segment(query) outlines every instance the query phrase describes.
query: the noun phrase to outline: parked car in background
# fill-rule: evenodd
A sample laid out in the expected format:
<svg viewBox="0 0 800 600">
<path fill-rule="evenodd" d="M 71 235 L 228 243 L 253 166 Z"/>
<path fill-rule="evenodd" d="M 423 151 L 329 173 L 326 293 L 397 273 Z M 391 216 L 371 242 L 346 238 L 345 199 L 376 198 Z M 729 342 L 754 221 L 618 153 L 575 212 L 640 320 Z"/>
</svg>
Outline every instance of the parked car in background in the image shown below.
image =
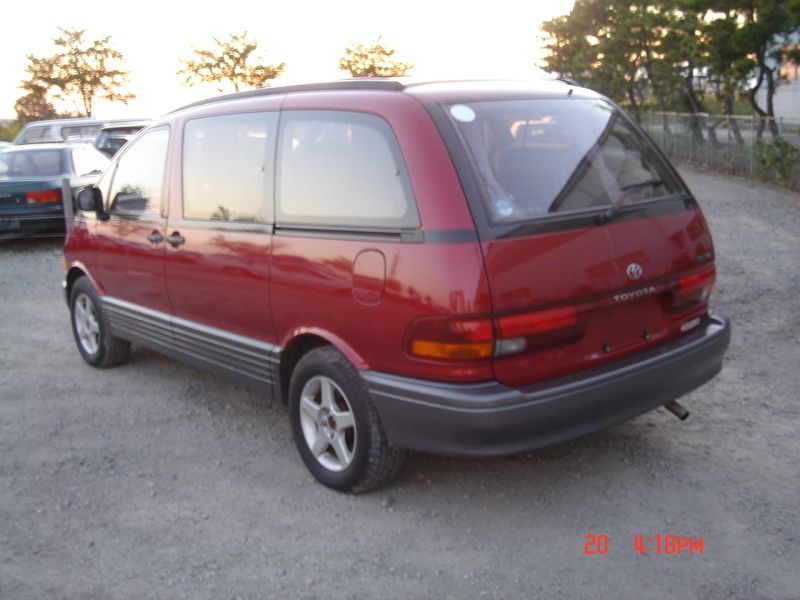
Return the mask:
<svg viewBox="0 0 800 600">
<path fill-rule="evenodd" d="M 63 194 L 63 179 L 68 177 L 72 191 L 82 186 L 89 185 L 95 181 L 109 163 L 109 159 L 88 143 L 51 143 L 0 148 L 0 236 L 4 237 L 40 233 L 58 233 L 64 231 Z"/>
<path fill-rule="evenodd" d="M 98 132 L 94 142 L 94 146 L 110 158 L 112 157 L 143 128 L 150 124 L 150 120 L 137 120 L 135 121 L 118 122 L 102 126 Z"/>
<path fill-rule="evenodd" d="M 38 143 L 61 142 L 70 139 L 78 139 L 93 140 L 100 128 L 109 121 L 84 118 L 70 118 L 66 119 L 45 120 L 29 122 L 19 131 L 13 142 L 16 145 Z"/>
<path fill-rule="evenodd" d="M 77 349 L 88 364 L 102 368 L 125 361 L 131 343 L 141 344 L 286 402 L 294 440 L 302 460 L 317 480 L 335 489 L 362 492 L 386 483 L 398 470 L 404 449 L 464 456 L 492 456 L 517 453 L 573 439 L 663 406 L 682 418 L 688 413 L 674 401 L 718 374 L 731 336 L 728 320 L 709 311 L 716 273 L 712 237 L 697 200 L 655 145 L 617 105 L 593 91 L 560 81 L 403 83 L 390 80 L 353 80 L 325 84 L 255 90 L 189 105 L 156 121 L 120 152 L 95 186 L 79 192 L 77 219 L 65 243 L 65 287 Z"/>
<path fill-rule="evenodd" d="M 35 121 L 26 124 L 18 133 L 14 140 L 14 145 L 82 140 L 92 143 L 95 139 L 100 129 L 106 125 L 118 123 L 140 122 L 143 120 L 120 119 L 66 118 L 62 119 Z"/>
</svg>

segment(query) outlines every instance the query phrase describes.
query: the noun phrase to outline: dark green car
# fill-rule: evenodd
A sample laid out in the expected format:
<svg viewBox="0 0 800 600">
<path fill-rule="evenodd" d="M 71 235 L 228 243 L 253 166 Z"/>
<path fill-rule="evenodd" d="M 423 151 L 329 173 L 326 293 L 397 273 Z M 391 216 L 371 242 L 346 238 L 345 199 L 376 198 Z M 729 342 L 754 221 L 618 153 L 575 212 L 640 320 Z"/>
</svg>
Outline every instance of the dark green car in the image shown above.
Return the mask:
<svg viewBox="0 0 800 600">
<path fill-rule="evenodd" d="M 109 162 L 108 158 L 89 144 L 56 143 L 8 146 L 0 148 L 0 237 L 13 237 L 35 234 L 60 233 L 64 231 L 63 192 L 63 179 L 68 179 L 71 190 L 94 183 Z"/>
</svg>

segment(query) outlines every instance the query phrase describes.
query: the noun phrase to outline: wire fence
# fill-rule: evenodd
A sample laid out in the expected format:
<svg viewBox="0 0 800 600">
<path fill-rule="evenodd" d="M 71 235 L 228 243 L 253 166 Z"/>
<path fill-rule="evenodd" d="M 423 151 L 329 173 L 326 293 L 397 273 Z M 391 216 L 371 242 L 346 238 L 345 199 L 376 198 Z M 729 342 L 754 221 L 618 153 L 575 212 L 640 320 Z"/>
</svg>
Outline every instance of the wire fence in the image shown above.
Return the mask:
<svg viewBox="0 0 800 600">
<path fill-rule="evenodd" d="M 754 116 L 735 116 L 681 113 L 654 113 L 645 113 L 642 125 L 655 142 L 672 158 L 712 170 L 772 180 L 793 187 L 799 182 L 792 171 L 800 171 L 800 162 L 792 163 L 800 158 L 800 117 L 782 117 L 770 119 Z"/>
</svg>

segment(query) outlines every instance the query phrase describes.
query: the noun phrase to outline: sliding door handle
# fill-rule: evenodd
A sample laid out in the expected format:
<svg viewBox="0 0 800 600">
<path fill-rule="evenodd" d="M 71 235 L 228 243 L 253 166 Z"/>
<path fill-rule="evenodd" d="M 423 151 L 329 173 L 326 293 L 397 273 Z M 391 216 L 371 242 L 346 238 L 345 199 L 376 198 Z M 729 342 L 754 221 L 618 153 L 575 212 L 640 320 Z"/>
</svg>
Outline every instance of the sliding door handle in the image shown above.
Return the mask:
<svg viewBox="0 0 800 600">
<path fill-rule="evenodd" d="M 166 238 L 168 243 L 172 245 L 173 247 L 177 247 L 185 243 L 186 239 L 182 236 L 176 231 Z"/>
</svg>

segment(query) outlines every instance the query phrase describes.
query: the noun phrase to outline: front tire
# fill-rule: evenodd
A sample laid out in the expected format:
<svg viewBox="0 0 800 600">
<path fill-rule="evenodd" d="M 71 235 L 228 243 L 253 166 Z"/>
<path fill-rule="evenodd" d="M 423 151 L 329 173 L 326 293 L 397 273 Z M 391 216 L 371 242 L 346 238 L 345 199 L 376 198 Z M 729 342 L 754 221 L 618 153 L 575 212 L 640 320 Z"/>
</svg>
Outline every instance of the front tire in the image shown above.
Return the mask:
<svg viewBox="0 0 800 600">
<path fill-rule="evenodd" d="M 93 287 L 86 277 L 81 277 L 74 282 L 70 295 L 70 306 L 72 328 L 77 347 L 82 357 L 89 365 L 97 367 L 109 367 L 124 362 L 128 357 L 130 345 L 128 341 L 112 336 L 101 311 L 99 299 Z"/>
<path fill-rule="evenodd" d="M 369 392 L 359 374 L 347 359 L 333 347 L 322 347 L 311 351 L 299 361 L 292 375 L 290 386 L 289 412 L 294 440 L 302 459 L 315 478 L 326 486 L 342 491 L 362 493 L 375 489 L 387 483 L 395 476 L 401 465 L 403 452 L 389 444 L 380 422 Z"/>
</svg>

